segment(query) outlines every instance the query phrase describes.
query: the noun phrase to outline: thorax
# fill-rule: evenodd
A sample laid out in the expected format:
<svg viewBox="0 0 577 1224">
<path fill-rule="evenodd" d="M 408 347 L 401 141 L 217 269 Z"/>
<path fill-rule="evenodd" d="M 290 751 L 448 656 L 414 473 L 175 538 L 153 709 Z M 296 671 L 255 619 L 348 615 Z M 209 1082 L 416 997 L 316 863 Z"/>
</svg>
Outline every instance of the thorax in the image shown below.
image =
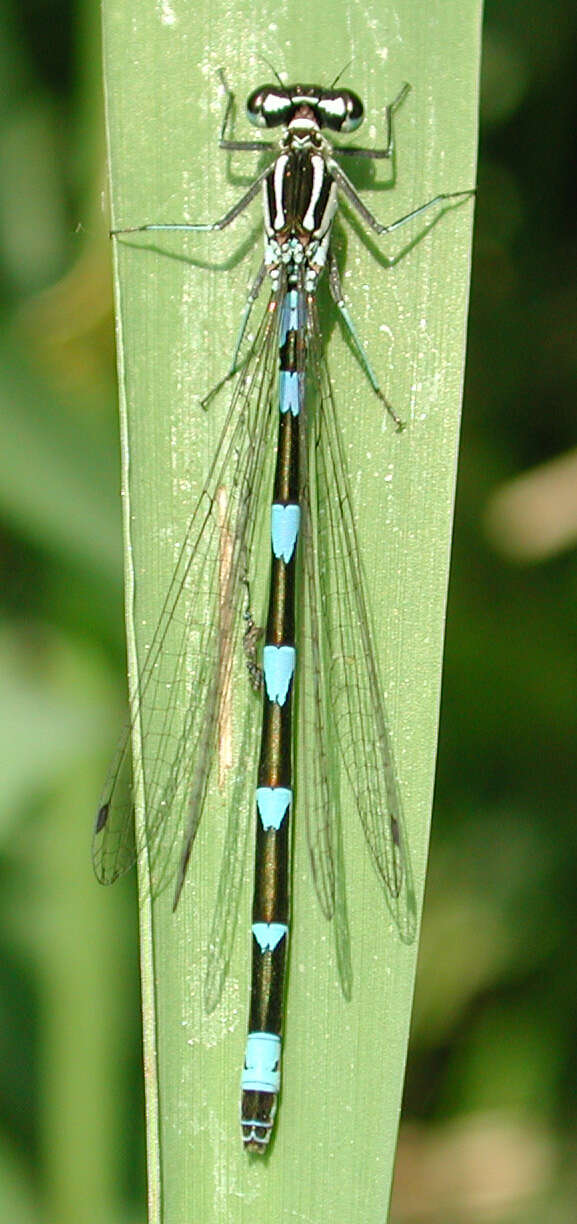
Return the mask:
<svg viewBox="0 0 577 1224">
<path fill-rule="evenodd" d="M 289 280 L 294 277 L 299 266 L 305 264 L 309 288 L 313 288 L 325 262 L 332 224 L 337 204 L 336 187 L 326 163 L 327 143 L 317 131 L 296 134 L 289 131 L 279 153 L 271 167 L 264 184 L 265 261 L 271 276 L 281 264 L 286 267 Z"/>
</svg>

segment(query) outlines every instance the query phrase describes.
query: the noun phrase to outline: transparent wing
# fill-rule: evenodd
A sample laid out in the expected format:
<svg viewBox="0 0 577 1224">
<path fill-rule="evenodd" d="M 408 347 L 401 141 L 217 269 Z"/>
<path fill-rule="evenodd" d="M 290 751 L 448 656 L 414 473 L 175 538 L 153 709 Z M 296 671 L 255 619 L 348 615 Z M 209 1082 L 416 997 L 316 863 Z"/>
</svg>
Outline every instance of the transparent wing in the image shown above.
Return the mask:
<svg viewBox="0 0 577 1224">
<path fill-rule="evenodd" d="M 233 777 L 233 784 L 228 803 L 228 817 L 216 900 L 208 943 L 207 967 L 204 988 L 205 1011 L 210 1014 L 218 1004 L 227 975 L 235 934 L 238 915 L 238 900 L 245 875 L 246 854 L 249 836 L 254 824 L 257 754 L 261 731 L 261 698 L 258 702 L 258 714 L 255 709 L 256 698 L 253 694 L 247 713 Z"/>
<path fill-rule="evenodd" d="M 261 498 L 262 484 L 270 477 L 273 447 L 268 445 L 273 388 L 276 380 L 276 310 L 279 298 L 275 295 L 263 316 L 247 363 L 237 382 L 207 482 L 192 514 L 154 634 L 140 664 L 134 713 L 108 779 L 96 822 L 92 855 L 97 876 L 104 884 L 114 881 L 146 848 L 153 894 L 173 878 L 177 903 L 204 804 L 222 718 L 229 696 L 234 661 L 242 652 L 240 645 L 248 569 Z M 241 756 L 233 787 L 237 798 L 249 789 L 254 761 L 253 753 Z M 131 794 L 144 805 L 143 846 L 135 844 Z M 230 891 L 229 878 L 237 879 L 238 869 L 229 856 L 229 871 L 223 862 L 220 893 Z M 255 713 L 246 720 L 243 735 L 252 739 Z M 130 771 L 131 741 L 135 742 L 132 766 L 132 788 L 127 781 Z M 217 955 L 226 960 L 227 954 L 220 948 Z"/>
<path fill-rule="evenodd" d="M 339 789 L 336 780 L 339 761 L 331 731 L 333 714 L 331 707 L 329 643 L 321 610 L 323 605 L 319 529 L 317 466 L 316 461 L 318 437 L 312 435 L 305 401 L 300 464 L 305 476 L 301 493 L 302 594 L 299 619 L 298 726 L 297 761 L 298 777 L 297 800 L 305 817 L 308 846 L 314 885 L 324 916 L 332 920 L 339 976 L 344 996 L 350 999 L 352 991 L 352 973 L 341 830 Z"/>
<path fill-rule="evenodd" d="M 402 939 L 411 943 L 416 930 L 416 903 L 405 825 L 362 580 L 362 572 L 349 488 L 330 379 L 322 354 L 316 312 L 313 307 L 309 345 L 310 363 L 318 394 L 314 446 L 309 447 L 310 515 L 306 553 L 308 621 L 304 636 L 312 661 L 313 677 L 309 719 L 313 719 L 313 754 L 318 759 L 316 785 L 321 775 L 317 801 L 310 787 L 307 796 L 307 822 L 310 854 L 317 893 L 324 912 L 330 911 L 331 895 L 336 914 L 344 902 L 340 822 L 339 765 L 344 765 L 373 863 L 384 886 L 385 898 Z"/>
</svg>

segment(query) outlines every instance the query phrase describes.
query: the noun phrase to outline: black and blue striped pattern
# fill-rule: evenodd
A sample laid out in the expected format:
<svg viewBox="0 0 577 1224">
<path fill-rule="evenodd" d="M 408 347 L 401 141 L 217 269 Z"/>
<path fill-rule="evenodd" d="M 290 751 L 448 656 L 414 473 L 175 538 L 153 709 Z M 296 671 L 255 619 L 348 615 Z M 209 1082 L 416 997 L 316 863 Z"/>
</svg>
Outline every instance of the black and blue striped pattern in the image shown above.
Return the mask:
<svg viewBox="0 0 577 1224">
<path fill-rule="evenodd" d="M 284 1000 L 284 982 L 287 958 L 290 914 L 289 886 L 292 791 L 293 693 L 296 663 L 295 622 L 296 563 L 300 517 L 299 494 L 299 461 L 301 418 L 304 390 L 304 362 L 306 342 L 305 299 L 301 289 L 290 287 L 281 300 L 279 326 L 279 408 L 278 445 L 271 516 L 271 576 L 269 610 L 263 654 L 263 722 L 256 802 L 257 821 L 252 930 L 253 939 L 251 996 L 248 1035 L 242 1079 L 241 1125 L 245 1146 L 256 1151 L 267 1144 L 273 1123 L 279 1089 Z"/>
</svg>

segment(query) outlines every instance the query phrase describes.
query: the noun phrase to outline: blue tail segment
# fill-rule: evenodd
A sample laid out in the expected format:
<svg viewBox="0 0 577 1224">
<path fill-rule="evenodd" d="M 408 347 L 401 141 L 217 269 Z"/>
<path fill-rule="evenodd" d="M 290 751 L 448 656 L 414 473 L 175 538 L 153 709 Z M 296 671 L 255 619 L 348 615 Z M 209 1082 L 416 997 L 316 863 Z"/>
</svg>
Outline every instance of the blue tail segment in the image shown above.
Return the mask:
<svg viewBox="0 0 577 1224">
<path fill-rule="evenodd" d="M 252 927 L 252 932 L 262 952 L 269 951 L 274 951 L 282 938 L 288 934 L 288 925 L 281 923 L 254 923 Z"/>
<path fill-rule="evenodd" d="M 296 662 L 296 651 L 294 647 L 285 645 L 279 646 L 268 645 L 263 648 L 263 667 L 266 690 L 269 701 L 274 702 L 281 706 L 285 703 L 293 676 Z"/>
<path fill-rule="evenodd" d="M 285 787 L 258 787 L 256 792 L 257 808 L 264 831 L 271 829 L 279 830 L 290 805 L 292 801 L 292 790 Z"/>
<path fill-rule="evenodd" d="M 282 558 L 286 564 L 291 560 L 297 541 L 300 524 L 300 506 L 292 504 L 286 505 L 273 504 L 271 511 L 271 533 L 273 554 L 277 559 Z"/>
<path fill-rule="evenodd" d="M 302 331 L 304 324 L 304 305 L 302 296 L 297 289 L 291 289 L 285 295 L 281 304 L 279 330 L 279 348 L 283 347 L 286 342 L 289 332 L 295 332 Z"/>
<path fill-rule="evenodd" d="M 303 374 L 295 370 L 281 370 L 279 378 L 279 405 L 281 413 L 291 412 L 293 416 L 297 416 L 300 412 L 302 407 L 302 401 L 304 390 L 304 378 Z"/>
<path fill-rule="evenodd" d="M 266 1092 L 277 1094 L 280 1089 L 280 1070 L 281 1042 L 280 1037 L 275 1034 L 266 1032 L 254 1032 L 248 1034 L 241 1084 L 243 1090 L 248 1091 Z"/>
</svg>

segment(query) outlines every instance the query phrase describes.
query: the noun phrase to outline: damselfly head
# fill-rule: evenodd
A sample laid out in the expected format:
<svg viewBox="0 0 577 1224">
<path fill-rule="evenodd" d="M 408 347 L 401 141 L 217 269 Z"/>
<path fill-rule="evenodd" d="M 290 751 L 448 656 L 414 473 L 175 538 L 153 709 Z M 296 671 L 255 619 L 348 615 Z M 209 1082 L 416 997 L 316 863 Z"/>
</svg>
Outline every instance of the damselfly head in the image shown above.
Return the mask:
<svg viewBox="0 0 577 1224">
<path fill-rule="evenodd" d="M 248 118 L 254 126 L 265 128 L 288 126 L 297 118 L 307 116 L 321 128 L 342 132 L 350 132 L 355 130 L 363 123 L 364 111 L 360 98 L 352 91 L 340 89 L 328 89 L 315 85 L 294 84 L 282 88 L 278 85 L 265 84 L 250 94 L 246 106 Z"/>
</svg>

